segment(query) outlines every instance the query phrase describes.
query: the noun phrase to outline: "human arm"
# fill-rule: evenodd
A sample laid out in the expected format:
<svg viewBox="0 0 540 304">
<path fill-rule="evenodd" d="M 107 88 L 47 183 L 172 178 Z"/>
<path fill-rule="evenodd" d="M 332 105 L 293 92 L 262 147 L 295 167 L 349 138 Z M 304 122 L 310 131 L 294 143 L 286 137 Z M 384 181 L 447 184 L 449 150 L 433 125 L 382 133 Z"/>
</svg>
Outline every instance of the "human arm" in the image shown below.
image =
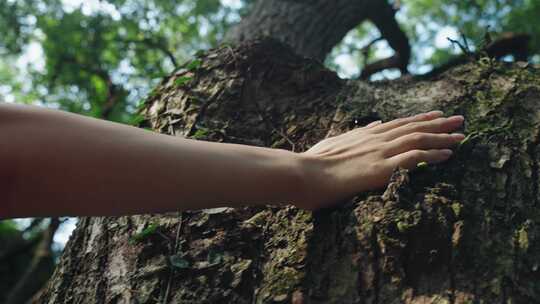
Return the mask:
<svg viewBox="0 0 540 304">
<path fill-rule="evenodd" d="M 224 206 L 237 206 L 241 204 L 274 203 L 287 201 L 290 192 L 299 185 L 300 173 L 296 159 L 291 152 L 283 150 L 191 140 L 156 133 L 134 127 L 66 112 L 25 105 L 0 104 L 0 140 L 3 144 L 2 163 L 11 166 L 13 179 L 12 186 L 4 192 L 11 193 L 6 202 L 9 208 L 8 217 L 73 215 L 83 216 L 102 215 L 117 215 L 162 212 L 186 209 L 197 209 Z"/>
<path fill-rule="evenodd" d="M 368 172 L 371 166 L 363 166 L 363 162 L 383 162 L 374 154 L 381 155 L 381 142 L 383 136 L 356 130 L 322 142 L 304 153 L 296 153 L 279 149 L 191 140 L 155 133 L 129 126 L 61 111 L 26 105 L 0 104 L 0 140 L 3 144 L 0 155 L 6 181 L 3 201 L 9 212 L 1 217 L 118 215 L 163 212 L 179 210 L 272 203 L 294 203 L 305 209 L 315 209 L 357 192 L 382 186 L 392 170 L 392 166 L 400 164 L 398 160 L 388 161 L 378 167 L 382 172 Z M 442 149 L 455 145 L 456 139 L 448 134 L 440 134 L 440 140 L 403 146 L 409 151 L 413 148 L 442 148 L 416 159 L 421 161 L 438 162 L 449 157 Z M 438 133 L 449 132 L 460 124 L 440 118 L 441 123 L 425 127 L 426 132 Z M 405 127 L 413 121 L 435 121 L 438 115 L 404 119 L 402 123 Z M 372 132 L 393 126 L 390 130 L 398 130 L 399 126 L 390 122 L 365 129 Z M 361 135 L 369 139 L 362 148 L 356 138 Z M 391 138 L 387 130 L 382 133 L 387 141 Z M 413 162 L 408 157 L 400 162 Z M 350 166 L 356 166 L 358 171 L 351 170 Z M 396 139 L 406 136 L 400 134 Z"/>
</svg>

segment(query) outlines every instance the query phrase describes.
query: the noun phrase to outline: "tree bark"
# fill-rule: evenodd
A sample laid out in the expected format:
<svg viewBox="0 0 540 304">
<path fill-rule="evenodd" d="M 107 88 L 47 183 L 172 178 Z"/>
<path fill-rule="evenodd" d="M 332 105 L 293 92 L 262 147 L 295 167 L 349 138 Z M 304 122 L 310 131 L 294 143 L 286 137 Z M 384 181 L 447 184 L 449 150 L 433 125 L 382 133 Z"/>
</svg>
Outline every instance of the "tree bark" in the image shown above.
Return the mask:
<svg viewBox="0 0 540 304">
<path fill-rule="evenodd" d="M 363 193 L 335 208 L 312 213 L 291 207 L 227 208 L 143 216 L 82 218 L 69 241 L 55 274 L 38 302 L 45 303 L 480 303 L 533 303 L 540 295 L 540 262 L 538 194 L 538 147 L 540 116 L 540 73 L 532 67 L 504 66 L 489 60 L 458 67 L 441 75 L 417 81 L 409 77 L 395 81 L 371 83 L 342 80 L 319 63 L 350 29 L 366 19 L 386 28 L 380 31 L 398 52 L 399 67 L 406 66 L 410 52 L 407 40 L 395 22 L 383 22 L 382 12 L 393 14 L 385 0 L 335 1 L 268 0 L 257 2 L 251 15 L 244 19 L 226 38 L 241 45 L 228 45 L 209 51 L 164 80 L 149 96 L 144 113 L 155 131 L 175 136 L 303 151 L 323 139 L 377 119 L 387 120 L 433 109 L 465 115 L 468 138 L 450 162 L 409 172 L 398 169 L 386 191 Z M 263 34 L 277 39 L 250 40 Z M 292 48 L 284 47 L 279 41 L 290 44 Z"/>
<path fill-rule="evenodd" d="M 163 81 L 148 99 L 145 112 L 154 130 L 176 136 L 304 151 L 325 137 L 336 135 L 376 119 L 386 120 L 434 109 L 442 109 L 447 114 L 465 114 L 467 140 L 460 146 L 451 160 L 441 165 L 420 168 L 412 172 L 397 169 L 386 191 L 363 193 L 335 208 L 312 213 L 291 207 L 227 208 L 143 216 L 82 218 L 68 243 L 58 267 L 40 303 L 469 303 L 536 303 L 540 295 L 540 235 L 539 182 L 540 72 L 534 67 L 513 66 L 486 60 L 458 67 L 434 78 L 417 81 L 407 78 L 392 81 L 371 83 L 341 80 L 317 61 L 301 57 L 275 40 L 263 39 L 244 43 L 236 47 L 224 46 L 200 56 L 194 64 L 187 65 Z"/>
<path fill-rule="evenodd" d="M 263 0 L 255 3 L 251 13 L 241 21 L 239 25 L 230 30 L 225 37 L 226 41 L 237 43 L 266 36 L 272 37 L 292 47 L 295 53 L 322 61 L 335 45 L 339 43 L 349 31 L 364 21 L 369 20 L 378 28 L 382 36 L 397 53 L 392 56 L 393 64 L 385 68 L 399 68 L 402 73 L 406 73 L 410 55 L 410 46 L 406 35 L 400 28 L 394 17 L 396 10 L 385 0 L 336 0 L 332 1 L 320 0 L 313 1 L 299 0 Z M 371 75 L 376 68 L 370 67 Z"/>
</svg>

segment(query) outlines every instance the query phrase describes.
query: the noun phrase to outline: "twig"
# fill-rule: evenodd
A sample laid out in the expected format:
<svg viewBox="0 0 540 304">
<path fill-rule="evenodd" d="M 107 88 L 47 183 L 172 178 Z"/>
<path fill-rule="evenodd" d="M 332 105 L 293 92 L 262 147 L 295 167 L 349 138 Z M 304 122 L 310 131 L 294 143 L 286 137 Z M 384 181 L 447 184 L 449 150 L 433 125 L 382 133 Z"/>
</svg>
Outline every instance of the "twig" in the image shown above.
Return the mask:
<svg viewBox="0 0 540 304">
<path fill-rule="evenodd" d="M 371 41 L 365 46 L 360 50 L 360 51 L 364 58 L 364 62 L 367 62 L 369 59 L 369 52 L 371 48 L 375 43 L 384 39 L 385 38 L 381 36 L 377 38 L 376 38 Z"/>
<path fill-rule="evenodd" d="M 498 38 L 493 41 L 478 53 L 466 54 L 462 54 L 452 58 L 447 62 L 435 68 L 431 71 L 425 74 L 416 76 L 422 78 L 427 78 L 442 73 L 451 68 L 458 65 L 463 64 L 469 61 L 471 56 L 478 57 L 482 55 L 485 56 L 497 59 L 497 60 L 507 55 L 512 54 L 516 61 L 526 61 L 529 53 L 528 47 L 531 37 L 530 35 L 521 33 L 505 32 L 498 35 Z"/>
<path fill-rule="evenodd" d="M 34 218 L 31 222 L 31 224 L 23 230 L 23 233 L 26 233 L 30 231 L 42 223 L 45 218 Z"/>
<path fill-rule="evenodd" d="M 381 36 L 377 38 L 376 38 L 369 42 L 366 46 L 362 47 L 361 51 L 365 58 L 366 56 L 367 58 L 367 54 L 368 54 L 370 49 L 375 43 L 384 39 L 385 38 Z"/>
<path fill-rule="evenodd" d="M 460 35 L 464 43 L 466 49 L 468 53 L 471 53 L 472 52 L 468 43 L 468 41 L 465 35 L 462 31 L 460 31 Z"/>
<path fill-rule="evenodd" d="M 451 44 L 456 45 L 459 47 L 464 54 L 469 56 L 471 53 L 471 51 L 469 49 L 469 48 L 468 44 L 463 45 L 462 43 L 457 40 L 455 40 L 449 37 L 447 37 L 447 39 Z M 467 41 L 465 37 L 464 39 L 465 43 Z"/>
</svg>

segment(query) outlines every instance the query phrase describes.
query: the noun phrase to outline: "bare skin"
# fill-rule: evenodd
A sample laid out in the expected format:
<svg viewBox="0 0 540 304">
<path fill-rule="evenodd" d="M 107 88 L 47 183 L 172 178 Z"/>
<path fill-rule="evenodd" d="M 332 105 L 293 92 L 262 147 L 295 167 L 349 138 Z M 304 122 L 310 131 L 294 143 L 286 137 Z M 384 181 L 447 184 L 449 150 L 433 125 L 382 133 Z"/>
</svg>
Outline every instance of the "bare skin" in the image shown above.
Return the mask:
<svg viewBox="0 0 540 304">
<path fill-rule="evenodd" d="M 301 155 L 309 157 L 315 165 L 309 167 L 311 171 L 307 174 L 309 182 L 309 195 L 304 199 L 297 200 L 296 206 L 311 210 L 329 206 L 338 201 L 345 199 L 363 191 L 379 189 L 387 184 L 394 169 L 398 167 L 413 169 L 421 162 L 425 162 L 433 164 L 442 162 L 448 159 L 452 154 L 451 148 L 464 139 L 464 135 L 459 133 L 447 134 L 460 127 L 465 119 L 461 116 L 454 116 L 443 119 L 441 111 L 433 111 L 380 124 L 374 123 L 362 128 L 358 128 L 338 136 L 323 140 Z"/>
<path fill-rule="evenodd" d="M 451 157 L 451 148 L 465 137 L 461 134 L 449 134 L 463 123 L 461 115 L 443 119 L 441 112 L 436 111 L 382 123 L 375 123 L 322 141 L 303 153 L 295 153 L 286 150 L 192 140 L 155 133 L 129 126 L 61 111 L 25 105 L 0 104 L 0 158 L 0 196 L 0 218 L 55 216 L 97 216 L 151 213 L 220 207 L 290 203 L 304 209 L 312 210 L 333 205 L 359 192 L 384 187 L 395 167 L 414 168 L 418 162 L 439 163 Z"/>
</svg>

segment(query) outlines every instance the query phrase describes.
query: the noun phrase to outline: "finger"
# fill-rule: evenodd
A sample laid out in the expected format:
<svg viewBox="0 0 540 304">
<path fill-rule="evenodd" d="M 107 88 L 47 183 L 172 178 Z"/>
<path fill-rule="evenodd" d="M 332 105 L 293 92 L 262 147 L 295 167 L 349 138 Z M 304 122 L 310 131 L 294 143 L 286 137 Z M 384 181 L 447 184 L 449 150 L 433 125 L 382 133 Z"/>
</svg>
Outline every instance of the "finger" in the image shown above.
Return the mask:
<svg viewBox="0 0 540 304">
<path fill-rule="evenodd" d="M 373 127 L 382 123 L 382 120 L 377 120 L 379 121 L 375 121 L 370 123 L 364 127 L 363 128 L 365 129 Z"/>
<path fill-rule="evenodd" d="M 367 129 L 369 129 L 381 124 L 382 122 L 382 120 L 377 120 L 379 121 L 374 121 L 365 126 L 361 127 L 358 127 L 348 131 L 339 135 L 335 136 L 337 139 L 337 137 L 341 138 L 345 136 L 349 136 L 352 134 L 357 134 L 358 132 L 362 132 L 366 130 Z"/>
<path fill-rule="evenodd" d="M 391 157 L 398 154 L 404 153 L 411 150 L 420 150 L 443 149 L 451 147 L 455 145 L 466 137 L 462 134 L 457 133 L 451 134 L 416 133 L 411 133 L 388 142 L 384 153 L 386 157 Z"/>
<path fill-rule="evenodd" d="M 385 132 L 407 124 L 413 122 L 424 121 L 428 121 L 439 117 L 443 115 L 443 111 L 430 111 L 432 112 L 418 114 L 413 116 L 396 119 L 382 124 L 371 129 L 372 133 L 376 134 Z"/>
<path fill-rule="evenodd" d="M 405 135 L 418 132 L 423 133 L 448 133 L 456 129 L 461 126 L 464 120 L 463 116 L 459 115 L 444 118 L 439 118 L 428 121 L 414 122 L 406 124 L 385 133 L 383 139 L 390 141 Z"/>
<path fill-rule="evenodd" d="M 422 162 L 426 162 L 431 164 L 438 163 L 445 161 L 452 155 L 452 150 L 446 149 L 434 149 L 430 150 L 411 150 L 404 153 L 399 154 L 387 159 L 389 165 L 395 168 L 399 166 L 408 169 L 412 169 L 416 168 L 417 164 Z"/>
</svg>

